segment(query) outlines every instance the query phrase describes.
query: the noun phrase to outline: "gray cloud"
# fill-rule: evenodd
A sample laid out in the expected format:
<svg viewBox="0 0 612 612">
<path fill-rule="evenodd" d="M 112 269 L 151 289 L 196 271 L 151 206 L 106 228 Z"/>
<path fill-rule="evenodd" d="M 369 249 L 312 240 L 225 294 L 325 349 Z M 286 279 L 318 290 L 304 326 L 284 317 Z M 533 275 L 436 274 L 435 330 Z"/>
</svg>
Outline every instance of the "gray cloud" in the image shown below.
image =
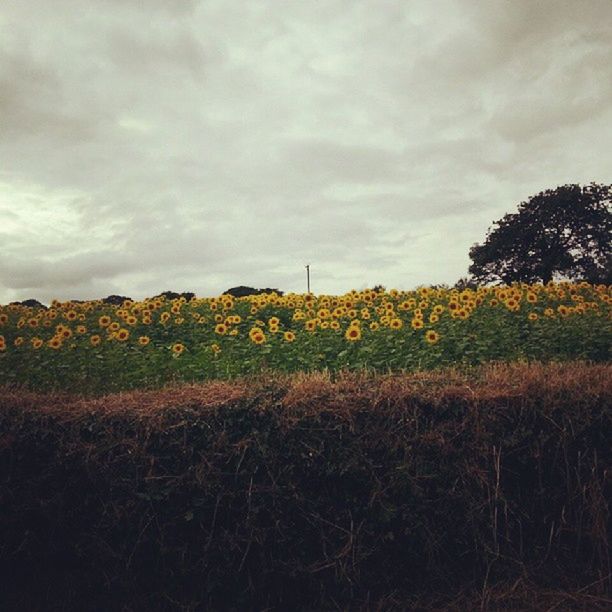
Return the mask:
<svg viewBox="0 0 612 612">
<path fill-rule="evenodd" d="M 215 0 L 101 1 L 84 9 L 81 0 L 28 0 L 0 4 L 0 303 L 21 298 L 94 298 L 117 292 L 143 298 L 165 289 L 190 290 L 209 296 L 237 284 L 276 286 L 288 291 L 304 289 L 304 263 L 311 263 L 314 290 L 334 293 L 377 283 L 401 287 L 453 281 L 467 272 L 469 246 L 482 239 L 491 223 L 536 192 L 570 182 L 611 182 L 608 131 L 612 115 L 612 37 L 606 25 L 612 18 L 612 6 L 607 0 L 578 3 L 516 1 L 505 2 L 331 0 L 324 3 L 258 1 L 238 4 Z"/>
</svg>

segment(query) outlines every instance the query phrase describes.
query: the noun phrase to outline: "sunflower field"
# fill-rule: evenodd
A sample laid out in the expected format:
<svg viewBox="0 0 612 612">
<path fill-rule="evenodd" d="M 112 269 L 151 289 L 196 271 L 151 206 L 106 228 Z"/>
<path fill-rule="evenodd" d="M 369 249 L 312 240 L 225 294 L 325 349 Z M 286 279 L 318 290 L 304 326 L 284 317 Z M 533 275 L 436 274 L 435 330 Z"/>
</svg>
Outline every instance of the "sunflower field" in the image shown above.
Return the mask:
<svg viewBox="0 0 612 612">
<path fill-rule="evenodd" d="M 342 296 L 303 294 L 259 294 L 236 299 L 231 296 L 168 300 L 160 297 L 114 306 L 97 301 L 79 302 L 53 302 L 49 308 L 33 308 L 18 304 L 0 306 L 0 381 L 41 391 L 56 390 L 95 394 L 138 388 L 155 388 L 171 382 L 223 379 L 266 371 L 367 370 L 379 372 L 424 370 L 455 365 L 468 366 L 493 361 L 608 361 L 612 335 L 610 302 L 612 286 L 562 282 L 558 283 L 488 287 L 462 291 L 429 287 L 408 291 L 352 291 Z"/>
</svg>

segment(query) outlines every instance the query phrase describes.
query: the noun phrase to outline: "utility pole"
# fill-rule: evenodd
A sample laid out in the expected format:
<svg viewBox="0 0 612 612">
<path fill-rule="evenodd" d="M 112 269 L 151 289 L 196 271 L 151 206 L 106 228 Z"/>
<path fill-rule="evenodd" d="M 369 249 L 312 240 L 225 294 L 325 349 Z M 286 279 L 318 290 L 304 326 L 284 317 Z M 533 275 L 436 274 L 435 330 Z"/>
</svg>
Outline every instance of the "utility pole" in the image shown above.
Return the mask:
<svg viewBox="0 0 612 612">
<path fill-rule="evenodd" d="M 305 266 L 307 273 L 307 291 L 310 295 L 310 264 L 308 264 Z"/>
</svg>

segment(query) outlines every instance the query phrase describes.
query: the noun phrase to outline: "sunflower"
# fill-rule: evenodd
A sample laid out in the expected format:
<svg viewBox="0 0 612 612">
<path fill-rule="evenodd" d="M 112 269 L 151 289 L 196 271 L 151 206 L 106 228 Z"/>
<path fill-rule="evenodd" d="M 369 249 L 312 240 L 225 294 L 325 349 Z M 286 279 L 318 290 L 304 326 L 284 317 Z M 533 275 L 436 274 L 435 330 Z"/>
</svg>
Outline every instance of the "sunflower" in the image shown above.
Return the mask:
<svg viewBox="0 0 612 612">
<path fill-rule="evenodd" d="M 4 313 L 3 313 L 1 314 L 0 315 L 0 325 L 4 325 L 8 320 L 8 315 Z"/>
<path fill-rule="evenodd" d="M 112 322 L 108 327 L 109 331 L 111 332 L 115 332 L 119 330 L 120 328 L 120 324 L 117 322 Z"/>
<path fill-rule="evenodd" d="M 434 312 L 430 313 L 429 322 L 433 324 L 439 321 L 439 315 Z"/>
<path fill-rule="evenodd" d="M 76 319 L 77 317 L 78 316 L 76 311 L 72 310 L 70 310 L 65 314 L 65 318 L 70 321 L 72 321 Z"/>
<path fill-rule="evenodd" d="M 345 334 L 345 338 L 350 341 L 357 341 L 361 339 L 361 331 L 359 327 L 352 325 L 347 328 Z"/>
<path fill-rule="evenodd" d="M 98 322 L 101 327 L 108 327 L 111 323 L 111 317 L 107 315 L 104 315 L 100 317 Z"/>
<path fill-rule="evenodd" d="M 179 356 L 184 352 L 185 348 L 185 347 L 182 343 L 178 342 L 172 346 L 172 352 L 174 357 L 178 357 Z"/>
<path fill-rule="evenodd" d="M 48 341 L 48 346 L 53 349 L 55 350 L 59 349 L 62 345 L 62 341 L 60 337 L 54 336 L 53 338 Z"/>
<path fill-rule="evenodd" d="M 336 320 L 332 320 L 329 325 L 331 330 L 332 329 L 335 330 L 339 330 L 340 328 L 340 323 Z"/>
<path fill-rule="evenodd" d="M 15 346 L 18 347 L 22 345 L 24 341 L 24 338 L 20 336 L 15 338 L 14 343 Z"/>
<path fill-rule="evenodd" d="M 433 307 L 433 313 L 437 315 L 441 315 L 444 310 L 444 307 L 440 304 L 438 304 Z"/>
<path fill-rule="evenodd" d="M 126 341 L 129 337 L 130 332 L 126 329 L 124 328 L 120 328 L 115 334 L 116 339 L 122 342 Z"/>
<path fill-rule="evenodd" d="M 292 342 L 294 341 L 296 337 L 294 333 L 290 331 L 286 331 L 283 335 L 284 340 L 288 342 Z"/>
<path fill-rule="evenodd" d="M 169 312 L 165 311 L 166 312 L 162 312 L 160 316 L 160 322 L 163 324 L 167 322 L 171 316 Z"/>
<path fill-rule="evenodd" d="M 138 340 L 139 345 L 144 346 L 148 345 L 150 342 L 150 338 L 147 336 L 140 336 Z"/>
<path fill-rule="evenodd" d="M 253 342 L 257 344 L 262 344 L 265 342 L 266 338 L 264 333 L 260 330 L 257 331 L 249 334 L 252 341 Z"/>
<path fill-rule="evenodd" d="M 92 335 L 90 338 L 90 342 L 92 346 L 98 346 L 101 342 L 101 336 L 99 335 Z"/>
<path fill-rule="evenodd" d="M 211 348 L 212 352 L 216 354 L 220 352 L 221 351 L 221 347 L 216 343 L 213 343 L 210 348 Z"/>
<path fill-rule="evenodd" d="M 421 329 L 424 327 L 424 323 L 422 319 L 418 318 L 413 318 L 411 322 L 411 326 L 413 330 Z"/>
<path fill-rule="evenodd" d="M 83 325 L 78 325 L 76 329 L 77 333 L 82 334 L 86 333 L 87 331 L 86 327 Z"/>
<path fill-rule="evenodd" d="M 253 337 L 256 335 L 258 335 L 263 334 L 263 330 L 258 326 L 254 326 L 256 327 L 251 328 L 249 332 L 249 336 L 253 341 Z"/>
<path fill-rule="evenodd" d="M 528 314 L 528 318 L 530 321 L 534 321 L 538 319 L 538 315 L 536 313 L 532 312 Z"/>
<path fill-rule="evenodd" d="M 226 324 L 222 323 L 218 323 L 215 327 L 215 333 L 219 335 L 224 335 L 228 332 L 228 328 Z"/>
<path fill-rule="evenodd" d="M 37 350 L 41 348 L 44 343 L 43 340 L 37 337 L 33 337 L 31 340 L 32 347 Z"/>
<path fill-rule="evenodd" d="M 402 328 L 403 326 L 403 322 L 401 319 L 397 318 L 392 318 L 389 323 L 389 327 L 392 329 L 398 330 Z"/>
<path fill-rule="evenodd" d="M 438 333 L 434 330 L 428 330 L 425 334 L 425 338 L 426 342 L 430 344 L 434 344 L 438 341 L 440 337 Z"/>
<path fill-rule="evenodd" d="M 28 325 L 32 328 L 33 328 L 37 327 L 39 323 L 38 319 L 34 318 L 32 318 L 28 320 Z"/>
<path fill-rule="evenodd" d="M 271 327 L 278 327 L 280 323 L 280 319 L 278 317 L 272 316 L 268 321 L 268 326 Z"/>
<path fill-rule="evenodd" d="M 372 331 L 376 331 L 378 330 L 380 326 L 378 322 L 376 321 L 372 321 L 369 325 L 370 330 Z"/>
<path fill-rule="evenodd" d="M 305 327 L 306 331 L 313 332 L 316 330 L 317 324 L 317 319 L 310 319 L 305 322 Z"/>
<path fill-rule="evenodd" d="M 519 306 L 519 301 L 512 297 L 508 298 L 505 302 L 506 307 L 510 310 L 513 311 L 518 310 Z"/>
</svg>

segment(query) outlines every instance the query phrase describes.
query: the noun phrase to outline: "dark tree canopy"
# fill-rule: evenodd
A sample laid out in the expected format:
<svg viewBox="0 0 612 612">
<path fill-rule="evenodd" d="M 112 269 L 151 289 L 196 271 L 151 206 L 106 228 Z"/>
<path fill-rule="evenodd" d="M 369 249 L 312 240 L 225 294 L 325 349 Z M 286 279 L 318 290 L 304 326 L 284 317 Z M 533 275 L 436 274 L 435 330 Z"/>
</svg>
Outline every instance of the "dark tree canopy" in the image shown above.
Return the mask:
<svg viewBox="0 0 612 612">
<path fill-rule="evenodd" d="M 193 292 L 182 292 L 180 293 L 172 291 L 165 291 L 157 295 L 153 298 L 163 297 L 168 301 L 177 299 L 182 297 L 188 302 L 196 296 Z"/>
<path fill-rule="evenodd" d="M 237 286 L 224 291 L 224 295 L 225 294 L 231 295 L 236 298 L 243 297 L 250 295 L 256 295 L 266 293 L 276 293 L 281 296 L 283 295 L 283 292 L 278 289 L 274 288 L 255 288 L 247 286 Z"/>
<path fill-rule="evenodd" d="M 11 302 L 11 304 L 15 304 L 33 308 L 36 308 L 47 309 L 47 306 L 46 306 L 37 300 L 35 299 L 28 299 L 21 301 Z"/>
<path fill-rule="evenodd" d="M 547 282 L 559 278 L 574 280 L 586 280 L 592 283 L 612 284 L 612 214 L 610 210 L 612 185 L 591 184 L 583 187 L 576 184 L 569 184 L 539 193 L 519 205 L 518 213 L 507 214 L 490 229 L 483 244 L 474 244 L 469 253 L 472 263 L 468 271 L 478 283 L 502 282 Z"/>
<path fill-rule="evenodd" d="M 113 294 L 106 297 L 102 299 L 102 302 L 106 304 L 117 305 L 122 305 L 124 301 L 129 300 L 131 300 L 131 298 L 124 296 L 117 295 Z"/>
</svg>

